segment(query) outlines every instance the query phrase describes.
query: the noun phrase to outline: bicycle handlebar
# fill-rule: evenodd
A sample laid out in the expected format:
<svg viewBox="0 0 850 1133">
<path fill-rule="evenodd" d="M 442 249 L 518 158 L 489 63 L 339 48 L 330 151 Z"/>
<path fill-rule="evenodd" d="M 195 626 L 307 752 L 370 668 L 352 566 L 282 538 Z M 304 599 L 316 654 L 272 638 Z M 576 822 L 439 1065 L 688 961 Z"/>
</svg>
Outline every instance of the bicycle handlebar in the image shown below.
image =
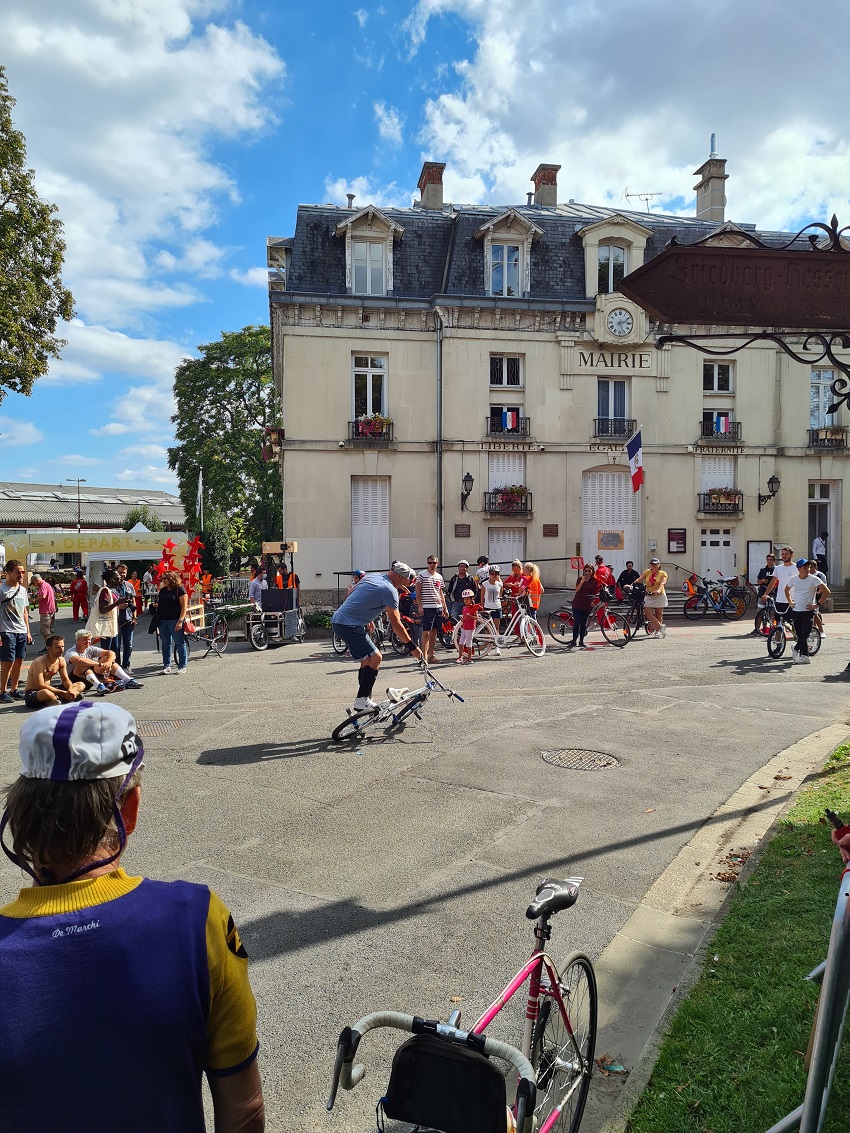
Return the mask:
<svg viewBox="0 0 850 1133">
<path fill-rule="evenodd" d="M 421 667 L 425 673 L 428 679 L 445 692 L 450 699 L 454 698 L 463 703 L 465 702 L 463 698 L 453 690 L 446 688 L 428 667 L 427 663 L 423 658 L 420 662 Z"/>
<path fill-rule="evenodd" d="M 328 1112 L 333 1109 L 339 1084 L 346 1090 L 352 1090 L 365 1076 L 365 1065 L 353 1063 L 362 1037 L 370 1030 L 382 1027 L 392 1028 L 415 1034 L 433 1034 L 444 1041 L 469 1047 L 488 1057 L 497 1057 L 513 1066 L 520 1078 L 517 1090 L 517 1133 L 530 1133 L 536 1098 L 536 1075 L 529 1061 L 521 1051 L 509 1044 L 475 1032 L 466 1032 L 440 1022 L 393 1011 L 380 1011 L 363 1017 L 352 1026 L 344 1028 L 340 1035 L 334 1067 L 331 1091 L 327 1106 Z"/>
</svg>

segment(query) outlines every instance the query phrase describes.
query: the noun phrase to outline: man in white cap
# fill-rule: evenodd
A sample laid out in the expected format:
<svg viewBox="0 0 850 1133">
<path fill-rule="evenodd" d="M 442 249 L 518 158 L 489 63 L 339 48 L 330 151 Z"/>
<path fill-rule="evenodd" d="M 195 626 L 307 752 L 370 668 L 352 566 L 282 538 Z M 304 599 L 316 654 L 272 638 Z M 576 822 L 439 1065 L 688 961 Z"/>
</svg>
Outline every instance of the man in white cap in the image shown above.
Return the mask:
<svg viewBox="0 0 850 1133">
<path fill-rule="evenodd" d="M 164 883 L 126 875 L 119 862 L 138 818 L 143 747 L 132 716 L 116 704 L 85 702 L 43 709 L 24 723 L 19 744 L 21 774 L 9 790 L 0 830 L 3 850 L 34 882 L 0 912 L 0 1130 L 119 1129 L 124 1133 L 204 1133 L 201 1072 L 209 1079 L 217 1133 L 262 1133 L 264 1125 L 262 1089 L 257 1065 L 256 1006 L 248 979 L 247 956 L 228 910 L 208 886 L 180 881 Z M 13 844 L 9 849 L 4 836 L 7 826 Z"/>
<path fill-rule="evenodd" d="M 382 659 L 382 655 L 368 633 L 370 623 L 386 610 L 392 630 L 402 642 L 406 643 L 410 654 L 418 659 L 423 654 L 412 640 L 399 615 L 399 587 L 406 587 L 415 575 L 408 565 L 399 561 L 394 561 L 389 571 L 384 574 L 375 572 L 366 574 L 331 617 L 334 634 L 345 642 L 352 657 L 360 662 L 358 678 L 358 694 L 350 711 L 357 712 L 370 710 L 377 706 L 371 697 Z"/>
</svg>

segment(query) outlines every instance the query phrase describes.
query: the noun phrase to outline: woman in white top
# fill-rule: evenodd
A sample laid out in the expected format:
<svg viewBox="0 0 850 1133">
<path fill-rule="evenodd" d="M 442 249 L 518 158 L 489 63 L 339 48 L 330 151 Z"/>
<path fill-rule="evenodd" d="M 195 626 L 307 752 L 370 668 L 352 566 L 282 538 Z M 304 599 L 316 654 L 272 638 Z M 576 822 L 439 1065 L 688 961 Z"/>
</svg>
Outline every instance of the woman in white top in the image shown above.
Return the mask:
<svg viewBox="0 0 850 1133">
<path fill-rule="evenodd" d="M 785 596 L 790 605 L 798 643 L 792 652 L 793 663 L 811 664 L 808 652 L 808 637 L 812 628 L 818 600 L 831 594 L 828 586 L 815 575 L 809 573 L 808 559 L 802 558 L 796 561 L 797 576 L 789 580 L 785 587 Z"/>
<path fill-rule="evenodd" d="M 488 579 L 484 583 L 482 589 L 483 604 L 485 615 L 492 618 L 497 634 L 500 630 L 501 620 L 501 595 L 503 587 L 498 566 L 489 566 Z"/>
</svg>

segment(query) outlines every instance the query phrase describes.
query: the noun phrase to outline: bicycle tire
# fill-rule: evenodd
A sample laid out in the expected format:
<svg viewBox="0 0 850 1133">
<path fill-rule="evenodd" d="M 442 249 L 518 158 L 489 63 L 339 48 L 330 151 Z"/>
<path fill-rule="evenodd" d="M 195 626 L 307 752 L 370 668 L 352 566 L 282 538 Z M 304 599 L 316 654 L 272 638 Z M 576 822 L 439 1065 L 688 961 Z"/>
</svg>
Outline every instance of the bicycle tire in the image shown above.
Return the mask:
<svg viewBox="0 0 850 1133">
<path fill-rule="evenodd" d="M 362 739 L 367 728 L 377 721 L 380 715 L 380 709 L 375 708 L 353 713 L 332 731 L 332 741 L 338 743 Z"/>
<path fill-rule="evenodd" d="M 698 620 L 705 616 L 708 608 L 708 603 L 705 596 L 695 596 L 689 598 L 685 603 L 683 607 L 683 613 L 685 617 L 691 620 Z"/>
<path fill-rule="evenodd" d="M 396 654 L 400 656 L 408 654 L 408 647 L 407 642 L 402 642 L 400 638 L 393 632 L 390 638 L 391 647 Z"/>
<path fill-rule="evenodd" d="M 495 644 L 495 640 L 489 635 L 482 639 L 478 634 L 478 626 L 476 626 L 473 637 L 473 642 L 472 646 L 473 650 L 477 650 L 479 657 L 485 657 L 490 653 Z M 452 636 L 453 647 L 457 650 L 462 627 L 462 623 L 458 622 L 454 628 Z"/>
<path fill-rule="evenodd" d="M 610 644 L 621 648 L 628 644 L 632 635 L 630 625 L 623 615 L 606 610 L 598 610 L 597 621 L 603 635 Z"/>
<path fill-rule="evenodd" d="M 404 730 L 409 719 L 413 715 L 427 702 L 428 696 L 424 693 L 419 693 L 406 701 L 399 710 L 392 712 L 389 723 L 384 729 L 384 735 L 391 736 Z"/>
<path fill-rule="evenodd" d="M 739 597 L 745 602 L 745 607 L 749 607 L 753 598 L 752 592 L 747 588 L 739 588 L 738 587 L 730 589 L 729 593 L 733 598 Z"/>
<path fill-rule="evenodd" d="M 774 617 L 769 617 L 766 610 L 760 609 L 756 615 L 754 625 L 755 630 L 760 634 L 766 637 L 775 623 Z"/>
<path fill-rule="evenodd" d="M 773 626 L 771 629 L 767 639 L 767 648 L 769 656 L 775 659 L 781 658 L 785 651 L 787 638 L 786 638 L 784 625 L 780 623 Z"/>
<path fill-rule="evenodd" d="M 211 629 L 211 647 L 216 654 L 220 656 L 226 648 L 229 640 L 229 628 L 226 618 L 222 617 L 217 617 L 213 619 Z"/>
<path fill-rule="evenodd" d="M 574 622 L 574 618 L 571 610 L 565 609 L 561 609 L 550 614 L 547 620 L 547 629 L 550 635 L 557 643 L 564 644 L 567 640 L 568 636 L 571 641 Z"/>
<path fill-rule="evenodd" d="M 532 1040 L 531 1061 L 537 1076 L 536 1128 L 540 1128 L 568 1093 L 573 1091 L 564 1103 L 560 1116 L 551 1128 L 553 1133 L 577 1133 L 582 1119 L 593 1069 L 596 1042 L 598 1001 L 595 975 L 592 963 L 583 953 L 572 953 L 560 974 L 559 988 L 566 1007 L 581 1061 L 577 1063 L 576 1054 L 551 991 L 550 979 L 545 966 L 541 978 L 541 1000 L 540 1011 Z M 580 1085 L 573 1087 L 579 1077 Z"/>
<path fill-rule="evenodd" d="M 538 623 L 529 616 L 525 616 L 520 623 L 520 634 L 527 649 L 536 657 L 542 656 L 546 650 L 546 641 L 542 630 Z"/>
<path fill-rule="evenodd" d="M 454 650 L 456 647 L 453 642 L 453 638 L 454 624 L 452 624 L 452 630 L 448 632 L 441 628 L 438 632 L 437 638 L 441 645 L 447 650 Z"/>
<path fill-rule="evenodd" d="M 814 625 L 808 636 L 807 640 L 808 656 L 815 656 L 820 649 L 822 642 L 822 634 Z"/>
<path fill-rule="evenodd" d="M 740 620 L 746 612 L 746 604 L 742 596 L 726 594 L 723 599 L 721 605 L 721 615 L 729 621 Z"/>
<path fill-rule="evenodd" d="M 340 638 L 335 634 L 333 634 L 332 641 L 332 646 L 335 653 L 341 656 L 348 652 L 348 648 L 347 643 Z"/>
<path fill-rule="evenodd" d="M 262 651 L 267 650 L 269 643 L 269 635 L 265 626 L 260 623 L 255 623 L 250 626 L 249 639 L 252 646 L 255 650 Z"/>
</svg>

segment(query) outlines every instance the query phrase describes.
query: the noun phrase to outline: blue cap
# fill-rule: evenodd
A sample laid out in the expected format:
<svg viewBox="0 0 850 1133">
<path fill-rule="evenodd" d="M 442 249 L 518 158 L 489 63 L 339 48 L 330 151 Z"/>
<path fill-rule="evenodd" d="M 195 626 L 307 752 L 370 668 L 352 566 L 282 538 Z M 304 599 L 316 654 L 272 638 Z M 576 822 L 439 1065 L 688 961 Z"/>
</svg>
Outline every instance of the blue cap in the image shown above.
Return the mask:
<svg viewBox="0 0 850 1133">
<path fill-rule="evenodd" d="M 795 565 L 798 569 L 808 564 L 808 560 L 805 558 L 801 558 L 797 560 Z"/>
<path fill-rule="evenodd" d="M 352 577 L 363 577 L 366 573 L 360 569 L 355 569 L 352 573 Z"/>
</svg>

